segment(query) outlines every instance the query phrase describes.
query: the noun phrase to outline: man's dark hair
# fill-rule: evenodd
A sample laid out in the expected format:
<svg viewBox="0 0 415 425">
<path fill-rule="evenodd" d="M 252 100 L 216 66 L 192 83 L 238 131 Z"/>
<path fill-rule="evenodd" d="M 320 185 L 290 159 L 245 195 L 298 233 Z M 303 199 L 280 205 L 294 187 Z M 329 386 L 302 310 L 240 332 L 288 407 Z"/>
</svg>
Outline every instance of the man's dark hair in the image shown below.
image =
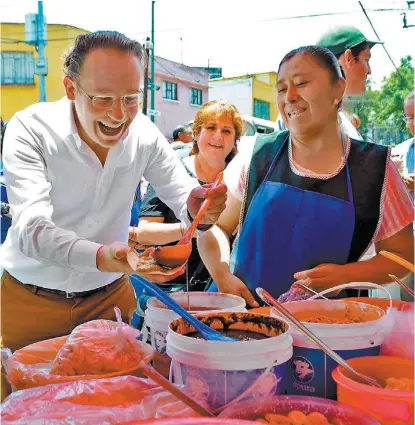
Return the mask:
<svg viewBox="0 0 415 425">
<path fill-rule="evenodd" d="M 181 126 L 177 126 L 173 131 L 173 140 L 175 141 L 179 140 L 179 133 L 183 133 L 186 132 L 187 128 L 186 126 L 180 125 Z"/>
<path fill-rule="evenodd" d="M 115 31 L 99 31 L 91 33 L 77 35 L 73 49 L 65 56 L 64 70 L 67 75 L 75 79 L 80 76 L 81 69 L 86 56 L 91 50 L 99 48 L 115 48 L 128 53 L 134 54 L 140 61 L 143 66 L 144 66 L 147 60 L 147 56 L 145 50 L 142 45 L 138 42 L 130 39 L 123 34 Z"/>
<path fill-rule="evenodd" d="M 6 126 L 3 120 L 0 117 L 0 154 L 2 157 L 3 151 L 3 143 L 5 132 Z"/>
<path fill-rule="evenodd" d="M 365 50 L 370 45 L 365 41 L 361 43 L 351 48 L 350 48 L 352 55 L 357 60 L 361 52 Z M 335 56 L 338 60 L 343 53 L 344 55 L 344 52 L 342 52 Z"/>
</svg>

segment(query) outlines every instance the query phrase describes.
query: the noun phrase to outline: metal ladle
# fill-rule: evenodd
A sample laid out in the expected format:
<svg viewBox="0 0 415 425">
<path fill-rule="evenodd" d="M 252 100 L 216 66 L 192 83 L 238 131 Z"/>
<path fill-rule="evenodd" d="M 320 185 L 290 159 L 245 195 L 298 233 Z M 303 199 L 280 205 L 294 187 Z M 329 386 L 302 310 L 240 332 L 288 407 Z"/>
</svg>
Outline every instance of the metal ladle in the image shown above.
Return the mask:
<svg viewBox="0 0 415 425">
<path fill-rule="evenodd" d="M 394 280 L 397 283 L 408 293 L 413 297 L 415 298 L 415 292 L 407 285 L 401 280 L 394 275 L 390 274 L 388 276 Z"/>
<path fill-rule="evenodd" d="M 197 227 L 202 219 L 213 200 L 209 195 L 202 204 L 196 216 L 188 229 L 176 245 L 170 246 L 164 246 L 155 248 L 153 256 L 157 263 L 163 266 L 171 268 L 177 267 L 183 265 L 190 257 L 192 250 L 192 239 Z M 212 188 L 216 188 L 223 181 L 223 172 L 220 172 L 217 177 Z"/>
<path fill-rule="evenodd" d="M 353 368 L 340 356 L 298 320 L 293 315 L 265 290 L 262 288 L 257 288 L 256 291 L 258 295 L 265 303 L 274 308 L 297 329 L 336 362 L 355 376 L 362 382 L 368 385 L 380 388 L 384 387 L 375 379 L 360 373 Z"/>
</svg>

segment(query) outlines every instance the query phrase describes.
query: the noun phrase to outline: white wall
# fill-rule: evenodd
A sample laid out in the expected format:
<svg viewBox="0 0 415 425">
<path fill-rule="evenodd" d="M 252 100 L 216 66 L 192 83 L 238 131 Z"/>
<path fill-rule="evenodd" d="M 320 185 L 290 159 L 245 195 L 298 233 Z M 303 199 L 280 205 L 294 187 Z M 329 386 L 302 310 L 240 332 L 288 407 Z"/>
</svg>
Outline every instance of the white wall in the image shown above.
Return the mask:
<svg viewBox="0 0 415 425">
<path fill-rule="evenodd" d="M 252 93 L 252 78 L 245 78 L 243 79 L 238 79 L 213 81 L 209 81 L 209 100 L 215 100 L 224 99 L 231 103 L 238 109 L 241 114 L 245 114 L 252 115 L 253 104 Z"/>
</svg>

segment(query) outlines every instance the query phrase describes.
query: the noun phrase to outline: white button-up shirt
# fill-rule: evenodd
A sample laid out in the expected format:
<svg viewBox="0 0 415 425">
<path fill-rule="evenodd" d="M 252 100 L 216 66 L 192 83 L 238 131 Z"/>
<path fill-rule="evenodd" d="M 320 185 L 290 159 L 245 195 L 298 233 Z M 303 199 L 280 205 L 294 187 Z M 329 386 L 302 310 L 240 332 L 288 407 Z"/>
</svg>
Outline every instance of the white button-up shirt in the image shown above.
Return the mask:
<svg viewBox="0 0 415 425">
<path fill-rule="evenodd" d="M 86 291 L 101 287 L 119 278 L 122 274 L 99 272 L 96 266 L 96 253 L 101 246 L 117 241 L 127 242 L 131 208 L 136 188 L 142 176 L 152 184 L 161 200 L 173 210 L 178 218 L 186 220 L 186 202 L 190 192 L 198 183 L 190 178 L 165 138 L 151 121 L 141 113 L 136 116 L 123 140 L 110 150 L 104 166 L 86 143 L 80 139 L 74 120 L 71 101 L 65 98 L 57 102 L 39 103 L 15 114 L 8 124 L 5 136 L 3 157 L 6 186 L 13 219 L 6 240 L 1 248 L 1 266 L 22 283 L 69 292 Z"/>
</svg>

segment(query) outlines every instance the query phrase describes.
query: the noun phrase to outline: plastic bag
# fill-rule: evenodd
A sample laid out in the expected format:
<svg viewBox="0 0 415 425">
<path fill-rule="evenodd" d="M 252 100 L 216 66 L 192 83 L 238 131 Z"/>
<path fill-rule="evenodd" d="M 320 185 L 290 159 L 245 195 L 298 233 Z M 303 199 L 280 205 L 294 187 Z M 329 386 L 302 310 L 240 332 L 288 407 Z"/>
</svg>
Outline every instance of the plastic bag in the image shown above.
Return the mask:
<svg viewBox="0 0 415 425">
<path fill-rule="evenodd" d="M 386 337 L 383 342 L 380 353 L 382 355 L 394 356 L 406 358 L 414 360 L 414 303 L 403 303 L 399 308 L 393 307 L 390 313 L 390 316 L 393 321 L 393 324 L 391 330 Z"/>
<path fill-rule="evenodd" d="M 88 322 L 75 328 L 71 335 L 38 342 L 11 353 L 10 349 L 1 349 L 2 362 L 13 390 L 18 390 L 56 383 L 72 381 L 83 379 L 108 378 L 123 375 L 139 375 L 139 364 L 141 359 L 148 363 L 154 357 L 155 351 L 151 346 L 135 339 L 141 333 L 121 322 L 118 308 L 117 322 L 106 320 L 99 320 Z M 78 375 L 70 376 L 69 373 L 84 373 L 84 375 Z M 127 354 L 123 355 L 123 349 L 127 349 Z"/>
<path fill-rule="evenodd" d="M 99 425 L 103 424 L 108 425 L 125 423 L 131 421 L 159 418 L 174 417 L 198 417 L 199 415 L 161 387 L 151 380 L 129 376 L 104 379 L 82 380 L 50 385 L 17 392 L 10 394 L 3 403 L 0 416 L 2 425 L 31 425 L 35 424 L 50 425 Z"/>
<path fill-rule="evenodd" d="M 53 362 L 50 371 L 51 374 L 69 376 L 105 374 L 128 369 L 139 363 L 143 359 L 140 343 L 136 338 L 140 336 L 140 331 L 133 328 L 122 322 L 120 309 L 115 308 L 117 322 L 106 320 L 94 320 L 77 326 L 72 332 L 60 350 Z"/>
</svg>

